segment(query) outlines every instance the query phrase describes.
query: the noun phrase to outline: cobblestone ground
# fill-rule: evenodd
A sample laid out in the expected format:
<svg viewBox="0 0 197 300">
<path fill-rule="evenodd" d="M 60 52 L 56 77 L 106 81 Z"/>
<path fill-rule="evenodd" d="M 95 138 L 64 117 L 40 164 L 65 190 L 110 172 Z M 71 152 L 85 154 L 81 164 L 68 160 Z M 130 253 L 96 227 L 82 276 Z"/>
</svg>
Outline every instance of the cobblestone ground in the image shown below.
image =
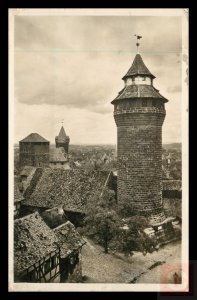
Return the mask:
<svg viewBox="0 0 197 300">
<path fill-rule="evenodd" d="M 148 253 L 145 257 L 143 254 L 136 252 L 133 256 L 128 258 L 121 254 L 111 254 L 113 253 L 106 254 L 103 252 L 103 248 L 96 244 L 91 240 L 86 238 L 86 245 L 83 246 L 82 255 L 82 262 L 84 281 L 86 283 L 127 283 L 131 282 L 136 283 L 161 283 L 161 276 L 160 272 L 166 264 L 176 264 L 180 263 L 181 257 L 181 242 L 175 242 L 164 246 L 160 248 L 158 252 Z"/>
</svg>

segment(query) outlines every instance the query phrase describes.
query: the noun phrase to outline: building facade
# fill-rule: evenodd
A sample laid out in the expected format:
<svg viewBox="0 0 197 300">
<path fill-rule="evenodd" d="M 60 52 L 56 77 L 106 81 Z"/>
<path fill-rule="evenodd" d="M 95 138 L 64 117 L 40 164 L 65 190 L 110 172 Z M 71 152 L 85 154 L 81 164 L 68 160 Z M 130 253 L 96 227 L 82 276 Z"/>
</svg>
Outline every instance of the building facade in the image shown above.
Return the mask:
<svg viewBox="0 0 197 300">
<path fill-rule="evenodd" d="M 137 54 L 131 67 L 123 78 L 125 86 L 119 93 L 117 97 L 111 102 L 114 106 L 114 117 L 117 128 L 117 155 L 118 167 L 117 190 L 117 199 L 125 198 L 133 204 L 133 211 L 137 214 L 145 216 L 148 218 L 151 225 L 155 223 L 163 222 L 165 217 L 162 200 L 162 126 L 166 115 L 165 104 L 168 100 L 163 97 L 153 85 L 154 77 L 145 65 L 140 54 Z"/>
</svg>

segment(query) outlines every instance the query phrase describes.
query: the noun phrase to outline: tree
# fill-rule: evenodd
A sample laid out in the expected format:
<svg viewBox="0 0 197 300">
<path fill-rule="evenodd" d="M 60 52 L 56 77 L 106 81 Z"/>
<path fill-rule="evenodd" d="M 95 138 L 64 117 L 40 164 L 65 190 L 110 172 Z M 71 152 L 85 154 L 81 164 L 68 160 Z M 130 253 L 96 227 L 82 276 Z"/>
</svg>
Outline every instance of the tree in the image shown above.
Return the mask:
<svg viewBox="0 0 197 300">
<path fill-rule="evenodd" d="M 88 203 L 87 208 L 87 214 L 84 221 L 85 223 L 85 233 L 90 236 L 97 240 L 99 244 L 101 244 L 104 248 L 105 253 L 108 253 L 108 249 L 110 241 L 115 237 L 120 229 L 120 221 L 118 216 L 114 209 L 116 203 L 113 192 L 108 190 L 109 189 L 104 189 L 101 195 L 96 194 L 92 201 Z"/>
<path fill-rule="evenodd" d="M 119 249 L 127 255 L 133 251 L 139 251 L 144 253 L 145 254 L 148 252 L 152 252 L 156 245 L 154 239 L 153 239 L 149 237 L 144 233 L 144 229 L 148 226 L 148 222 L 146 218 L 142 216 L 136 216 L 129 217 L 126 221 L 128 228 L 129 229 L 123 229 L 122 232 L 121 238 L 119 242 Z"/>
</svg>

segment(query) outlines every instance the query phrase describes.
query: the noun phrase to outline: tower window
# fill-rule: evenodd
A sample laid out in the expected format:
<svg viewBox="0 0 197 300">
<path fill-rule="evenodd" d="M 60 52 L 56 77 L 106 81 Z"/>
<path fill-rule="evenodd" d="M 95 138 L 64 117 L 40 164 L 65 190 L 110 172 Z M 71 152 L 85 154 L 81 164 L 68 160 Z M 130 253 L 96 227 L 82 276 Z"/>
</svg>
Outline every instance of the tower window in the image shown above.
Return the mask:
<svg viewBox="0 0 197 300">
<path fill-rule="evenodd" d="M 143 100 L 142 103 L 142 107 L 147 107 L 147 100 Z"/>
</svg>

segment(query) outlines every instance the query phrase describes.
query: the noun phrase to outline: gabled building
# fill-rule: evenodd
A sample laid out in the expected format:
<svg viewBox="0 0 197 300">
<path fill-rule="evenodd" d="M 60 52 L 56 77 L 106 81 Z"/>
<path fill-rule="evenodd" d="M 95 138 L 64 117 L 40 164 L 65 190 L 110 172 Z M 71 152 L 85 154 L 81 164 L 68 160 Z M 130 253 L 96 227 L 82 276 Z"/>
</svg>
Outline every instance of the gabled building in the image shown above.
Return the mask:
<svg viewBox="0 0 197 300">
<path fill-rule="evenodd" d="M 15 220 L 14 225 L 14 282 L 60 282 L 60 271 L 59 267 L 60 255 L 60 249 L 58 245 L 58 239 L 54 233 L 45 223 L 38 213 L 33 213 L 22 218 Z"/>
<path fill-rule="evenodd" d="M 16 220 L 15 219 L 14 226 L 14 276 L 15 282 L 80 282 L 82 275 L 81 247 L 86 243 L 76 230 L 73 224 L 69 222 L 63 224 L 52 230 L 49 226 L 47 226 L 42 217 L 37 212 Z"/>
<path fill-rule="evenodd" d="M 24 197 L 25 199 L 22 206 L 23 210 L 29 213 L 38 210 L 42 212 L 47 209 L 62 206 L 67 217 L 75 226 L 79 225 L 85 214 L 86 209 L 86 205 L 91 197 L 93 197 L 96 191 L 102 192 L 109 175 L 109 171 L 89 171 L 82 169 L 67 170 L 46 168 L 37 168 L 37 171 L 32 179 L 31 183 L 24 193 Z"/>
</svg>

